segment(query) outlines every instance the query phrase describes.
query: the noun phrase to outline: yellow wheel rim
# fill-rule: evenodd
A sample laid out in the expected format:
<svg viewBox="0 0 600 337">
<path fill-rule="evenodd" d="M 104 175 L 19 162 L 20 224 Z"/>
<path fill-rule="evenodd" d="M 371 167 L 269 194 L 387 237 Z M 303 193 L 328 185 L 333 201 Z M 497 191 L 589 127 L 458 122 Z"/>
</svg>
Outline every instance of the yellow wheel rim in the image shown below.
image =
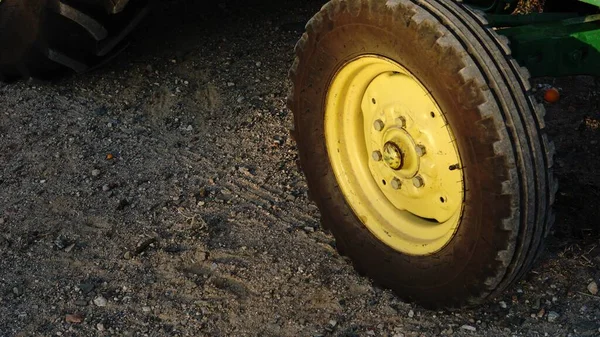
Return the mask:
<svg viewBox="0 0 600 337">
<path fill-rule="evenodd" d="M 328 90 L 325 115 L 325 138 L 330 161 L 340 188 L 347 202 L 364 225 L 380 240 L 397 251 L 411 255 L 429 255 L 441 250 L 453 237 L 460 223 L 463 205 L 464 188 L 460 157 L 453 134 L 441 110 L 429 92 L 416 77 L 398 63 L 383 57 L 372 55 L 365 55 L 348 62 L 336 74 Z"/>
</svg>

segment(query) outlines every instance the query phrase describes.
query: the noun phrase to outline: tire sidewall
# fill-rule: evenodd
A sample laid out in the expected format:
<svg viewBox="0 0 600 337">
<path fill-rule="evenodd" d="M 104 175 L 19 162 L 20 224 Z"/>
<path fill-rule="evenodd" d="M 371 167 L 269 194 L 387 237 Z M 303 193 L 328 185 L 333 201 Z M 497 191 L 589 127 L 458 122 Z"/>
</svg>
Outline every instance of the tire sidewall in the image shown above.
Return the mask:
<svg viewBox="0 0 600 337">
<path fill-rule="evenodd" d="M 336 18 L 321 17 L 325 31 L 319 33 L 315 39 L 309 42 L 300 68 L 305 71 L 299 74 L 294 87 L 302 97 L 292 109 L 300 112 L 296 117 L 302 164 L 305 169 L 310 187 L 321 210 L 327 210 L 323 216 L 326 223 L 358 268 L 385 285 L 404 294 L 413 292 L 416 299 L 423 302 L 430 298 L 462 297 L 476 290 L 467 289 L 467 285 L 477 286 L 498 267 L 494 265 L 498 250 L 496 242 L 506 243 L 509 238 L 498 231 L 511 206 L 509 198 L 503 197 L 501 181 L 505 181 L 504 158 L 498 158 L 492 146 L 498 136 L 493 124 L 481 116 L 478 107 L 485 102 L 483 92 L 489 88 L 477 86 L 473 83 L 466 83 L 459 71 L 472 64 L 464 64 L 465 57 L 451 49 L 437 48 L 434 43 L 441 37 L 435 30 L 394 21 L 389 13 L 383 13 L 379 16 L 366 15 L 364 10 L 357 17 L 342 11 Z M 396 61 L 414 74 L 431 93 L 443 112 L 454 134 L 463 165 L 466 192 L 462 219 L 455 236 L 443 249 L 429 256 L 411 256 L 395 251 L 377 239 L 359 220 L 348 205 L 338 185 L 330 163 L 325 142 L 324 121 L 326 94 L 333 77 L 346 62 L 364 54 L 377 54 Z"/>
</svg>

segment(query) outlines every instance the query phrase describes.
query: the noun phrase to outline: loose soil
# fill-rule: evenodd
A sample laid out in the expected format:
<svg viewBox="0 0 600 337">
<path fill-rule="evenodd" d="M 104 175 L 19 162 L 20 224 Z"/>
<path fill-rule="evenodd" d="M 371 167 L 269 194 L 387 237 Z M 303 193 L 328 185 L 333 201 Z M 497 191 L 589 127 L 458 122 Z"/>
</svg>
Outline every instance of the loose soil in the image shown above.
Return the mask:
<svg viewBox="0 0 600 337">
<path fill-rule="evenodd" d="M 548 240 L 548 252 L 526 279 L 507 290 L 502 296 L 478 308 L 452 311 L 429 311 L 405 302 L 356 273 L 349 262 L 336 252 L 333 238 L 319 228 L 320 213 L 308 198 L 305 180 L 297 165 L 297 150 L 289 134 L 293 119 L 285 104 L 288 89 L 287 72 L 293 58 L 293 48 L 306 21 L 323 2 L 294 0 L 278 3 L 234 0 L 214 2 L 177 0 L 163 2 L 135 35 L 131 46 L 109 65 L 89 74 L 67 76 L 53 83 L 32 81 L 0 86 L 0 336 L 487 336 L 600 336 L 600 297 L 587 287 L 593 282 L 600 283 L 600 226 L 598 221 L 600 192 L 600 85 L 598 79 L 587 77 L 538 79 L 533 85 L 541 89 L 548 84 L 561 90 L 560 102 L 547 106 L 547 123 L 558 150 L 553 166 L 561 184 L 556 203 L 556 225 Z"/>
</svg>

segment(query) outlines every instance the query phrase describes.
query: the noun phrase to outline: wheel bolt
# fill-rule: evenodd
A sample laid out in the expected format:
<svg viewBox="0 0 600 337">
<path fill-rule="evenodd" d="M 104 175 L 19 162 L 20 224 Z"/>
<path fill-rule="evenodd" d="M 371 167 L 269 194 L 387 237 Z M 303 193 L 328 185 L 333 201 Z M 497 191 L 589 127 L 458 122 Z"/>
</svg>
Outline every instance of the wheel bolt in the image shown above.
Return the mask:
<svg viewBox="0 0 600 337">
<path fill-rule="evenodd" d="M 372 158 L 376 161 L 380 161 L 382 160 L 382 156 L 381 152 L 377 150 L 378 151 L 373 151 L 372 154 Z"/>
<path fill-rule="evenodd" d="M 393 178 L 390 183 L 391 187 L 396 190 L 400 189 L 402 184 L 400 180 L 397 178 Z"/>
<path fill-rule="evenodd" d="M 406 127 L 406 119 L 403 117 L 397 117 L 395 120 L 395 122 L 399 127 L 404 128 Z"/>
<path fill-rule="evenodd" d="M 416 145 L 415 150 L 416 150 L 416 154 L 420 157 L 424 156 L 426 154 L 426 150 L 425 146 L 421 145 Z"/>
<path fill-rule="evenodd" d="M 383 121 L 379 119 L 377 119 L 373 124 L 376 131 L 382 131 L 385 125 Z"/>
<path fill-rule="evenodd" d="M 422 177 L 420 176 L 415 176 L 412 180 L 415 187 L 420 188 L 424 186 L 424 181 Z"/>
</svg>

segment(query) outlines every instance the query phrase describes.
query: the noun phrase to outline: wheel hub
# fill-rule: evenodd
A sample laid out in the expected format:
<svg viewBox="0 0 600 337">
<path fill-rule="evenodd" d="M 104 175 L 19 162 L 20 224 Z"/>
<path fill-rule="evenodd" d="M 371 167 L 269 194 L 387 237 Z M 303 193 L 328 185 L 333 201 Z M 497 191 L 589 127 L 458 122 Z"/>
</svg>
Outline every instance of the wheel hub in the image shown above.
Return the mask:
<svg viewBox="0 0 600 337">
<path fill-rule="evenodd" d="M 391 141 L 385 143 L 383 150 L 383 159 L 386 165 L 393 170 L 398 170 L 402 168 L 403 164 L 403 154 L 399 146 Z"/>
<path fill-rule="evenodd" d="M 453 168 L 462 166 L 451 129 L 441 110 L 429 92 L 408 70 L 391 60 L 378 56 L 360 56 L 343 66 L 334 78 L 328 92 L 325 116 L 325 136 L 330 161 L 338 183 L 348 204 L 366 227 L 379 239 L 396 250 L 412 255 L 428 255 L 440 250 L 450 241 L 459 225 L 462 208 L 464 191 L 462 170 Z"/>
</svg>

